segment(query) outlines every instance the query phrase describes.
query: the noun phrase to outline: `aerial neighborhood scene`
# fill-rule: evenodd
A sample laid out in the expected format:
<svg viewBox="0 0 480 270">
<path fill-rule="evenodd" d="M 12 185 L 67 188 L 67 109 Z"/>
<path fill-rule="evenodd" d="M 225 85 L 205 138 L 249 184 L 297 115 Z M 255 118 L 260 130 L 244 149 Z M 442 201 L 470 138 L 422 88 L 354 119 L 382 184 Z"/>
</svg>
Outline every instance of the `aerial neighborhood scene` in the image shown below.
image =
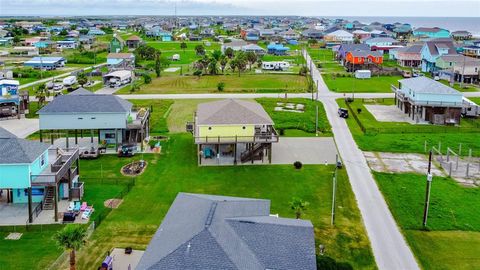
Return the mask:
<svg viewBox="0 0 480 270">
<path fill-rule="evenodd" d="M 0 270 L 114 269 L 261 270 L 351 270 L 355 269 L 416 270 L 480 270 L 480 4 L 479 0 L 357 1 L 352 0 L 252 1 L 162 0 L 66 1 L 56 0 L 0 1 Z"/>
</svg>

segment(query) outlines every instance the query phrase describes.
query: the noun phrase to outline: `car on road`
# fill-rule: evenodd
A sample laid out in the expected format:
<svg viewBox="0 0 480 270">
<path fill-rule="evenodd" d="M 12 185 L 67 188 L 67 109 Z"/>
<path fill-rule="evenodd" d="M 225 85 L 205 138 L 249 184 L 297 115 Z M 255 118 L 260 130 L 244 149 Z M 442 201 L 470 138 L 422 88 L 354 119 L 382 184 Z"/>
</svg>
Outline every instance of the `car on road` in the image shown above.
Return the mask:
<svg viewBox="0 0 480 270">
<path fill-rule="evenodd" d="M 349 114 L 347 109 L 343 108 L 339 108 L 338 111 L 338 113 L 339 117 L 344 118 L 348 118 Z"/>
</svg>

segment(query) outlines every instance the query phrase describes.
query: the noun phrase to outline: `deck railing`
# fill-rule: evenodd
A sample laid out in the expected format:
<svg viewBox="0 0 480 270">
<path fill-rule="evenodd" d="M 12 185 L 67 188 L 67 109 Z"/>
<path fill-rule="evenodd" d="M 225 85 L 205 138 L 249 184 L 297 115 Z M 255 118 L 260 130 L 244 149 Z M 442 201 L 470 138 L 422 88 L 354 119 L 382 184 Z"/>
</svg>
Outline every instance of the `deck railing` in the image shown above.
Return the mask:
<svg viewBox="0 0 480 270">
<path fill-rule="evenodd" d="M 252 136 L 195 136 L 194 138 L 196 144 L 203 144 L 210 143 L 214 144 L 243 143 L 275 143 L 279 141 L 279 137 L 275 129 L 273 128 L 268 132 L 257 132 Z"/>
<path fill-rule="evenodd" d="M 45 184 L 50 185 L 57 183 L 68 171 L 71 167 L 74 162 L 79 159 L 79 148 L 63 150 L 60 150 L 64 153 L 60 153 L 56 160 L 50 164 L 50 170 L 49 170 L 38 175 L 31 175 L 31 180 L 32 184 L 37 185 Z M 71 177 L 74 177 L 78 171 L 75 169 L 73 169 Z M 54 151 L 58 153 L 57 149 L 49 149 L 48 152 Z"/>
</svg>

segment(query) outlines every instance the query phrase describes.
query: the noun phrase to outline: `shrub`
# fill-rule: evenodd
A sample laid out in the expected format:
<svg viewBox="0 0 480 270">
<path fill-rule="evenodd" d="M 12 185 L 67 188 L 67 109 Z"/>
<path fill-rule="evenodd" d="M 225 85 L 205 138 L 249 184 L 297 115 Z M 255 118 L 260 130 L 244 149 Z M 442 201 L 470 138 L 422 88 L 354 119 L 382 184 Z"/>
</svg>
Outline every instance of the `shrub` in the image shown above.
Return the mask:
<svg viewBox="0 0 480 270">
<path fill-rule="evenodd" d="M 197 70 L 193 72 L 193 75 L 200 77 L 202 75 L 202 71 L 201 70 Z"/>
<path fill-rule="evenodd" d="M 308 72 L 308 71 L 307 67 L 303 66 L 302 66 L 299 71 L 299 75 L 302 76 L 306 76 Z"/>
<path fill-rule="evenodd" d="M 359 115 L 362 111 L 362 109 L 361 108 L 357 108 L 357 112 Z"/>
<path fill-rule="evenodd" d="M 303 165 L 300 161 L 295 161 L 293 164 L 296 169 L 301 169 Z"/>
<path fill-rule="evenodd" d="M 285 132 L 285 129 L 284 128 L 280 128 L 279 131 L 279 135 L 283 136 Z"/>
<path fill-rule="evenodd" d="M 150 84 L 152 80 L 152 79 L 149 74 L 145 73 L 143 73 L 142 76 L 144 80 L 145 85 L 146 84 Z"/>
<path fill-rule="evenodd" d="M 222 91 L 225 89 L 225 83 L 223 82 L 219 82 L 217 85 L 217 90 L 221 92 Z"/>
</svg>

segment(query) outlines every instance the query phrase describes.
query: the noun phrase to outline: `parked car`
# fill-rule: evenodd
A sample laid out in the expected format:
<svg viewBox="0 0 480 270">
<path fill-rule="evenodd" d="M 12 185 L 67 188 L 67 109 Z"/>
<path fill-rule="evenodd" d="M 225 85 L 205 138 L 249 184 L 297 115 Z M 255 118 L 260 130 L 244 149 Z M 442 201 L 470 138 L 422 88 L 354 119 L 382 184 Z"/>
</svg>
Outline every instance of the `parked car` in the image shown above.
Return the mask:
<svg viewBox="0 0 480 270">
<path fill-rule="evenodd" d="M 338 115 L 342 118 L 348 118 L 348 116 L 349 114 L 347 109 L 343 108 L 339 108 L 338 111 Z"/>
</svg>

